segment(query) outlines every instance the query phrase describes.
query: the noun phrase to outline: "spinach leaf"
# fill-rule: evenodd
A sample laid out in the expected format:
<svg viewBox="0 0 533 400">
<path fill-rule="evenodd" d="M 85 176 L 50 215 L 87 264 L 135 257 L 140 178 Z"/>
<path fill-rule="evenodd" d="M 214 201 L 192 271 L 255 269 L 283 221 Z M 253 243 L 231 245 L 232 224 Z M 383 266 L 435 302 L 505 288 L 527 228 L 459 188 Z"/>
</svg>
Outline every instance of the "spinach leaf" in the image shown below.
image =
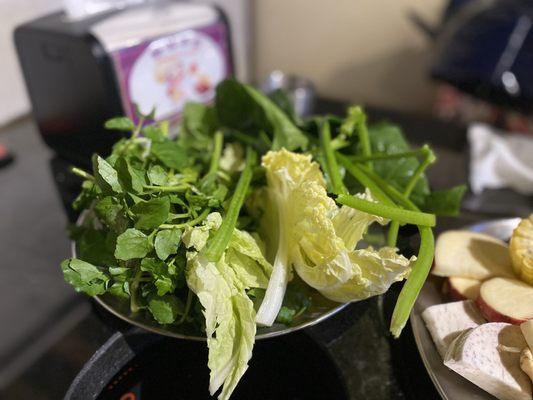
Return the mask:
<svg viewBox="0 0 533 400">
<path fill-rule="evenodd" d="M 168 196 L 165 197 L 153 198 L 147 201 L 140 202 L 131 207 L 131 211 L 135 214 L 136 218 L 135 228 L 140 229 L 154 229 L 158 227 L 168 219 L 170 210 L 170 201 Z"/>
<path fill-rule="evenodd" d="M 307 137 L 274 102 L 251 86 L 230 79 L 218 84 L 216 92 L 216 109 L 221 124 L 233 129 L 257 136 L 264 130 L 272 139 L 272 148 L 276 150 L 283 147 L 288 150 L 305 149 L 308 143 Z"/>
<path fill-rule="evenodd" d="M 74 258 L 65 260 L 60 264 L 63 272 L 65 281 L 73 286 L 76 291 L 85 293 L 91 296 L 103 294 L 106 290 L 106 286 L 109 281 L 109 277 L 98 267 L 87 262 Z"/>
<path fill-rule="evenodd" d="M 397 126 L 385 123 L 369 126 L 369 136 L 373 153 L 383 153 L 390 154 L 406 152 L 410 150 L 410 146 Z M 375 172 L 400 191 L 404 190 L 419 164 L 419 161 L 413 157 L 405 158 L 373 161 L 373 165 Z M 416 184 L 410 197 L 413 202 L 419 207 L 423 207 L 425 197 L 430 193 L 428 182 L 426 177 L 423 174 Z"/>
<path fill-rule="evenodd" d="M 120 260 L 128 260 L 145 257 L 152 249 L 152 245 L 146 235 L 137 229 L 130 228 L 117 237 L 117 241 L 114 256 Z"/>
<path fill-rule="evenodd" d="M 457 216 L 460 211 L 461 201 L 463 196 L 466 191 L 466 185 L 460 185 L 447 190 L 443 190 L 433 191 L 425 198 L 425 202 L 423 208 L 424 211 L 436 214 L 442 216 Z"/>
</svg>

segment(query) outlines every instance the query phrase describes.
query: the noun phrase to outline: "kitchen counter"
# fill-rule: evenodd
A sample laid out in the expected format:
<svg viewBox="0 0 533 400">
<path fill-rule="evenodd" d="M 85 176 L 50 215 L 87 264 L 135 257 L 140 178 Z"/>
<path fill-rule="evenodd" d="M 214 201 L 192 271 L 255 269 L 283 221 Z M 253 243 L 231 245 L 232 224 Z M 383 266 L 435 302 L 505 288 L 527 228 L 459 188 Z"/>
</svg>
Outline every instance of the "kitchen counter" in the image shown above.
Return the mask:
<svg viewBox="0 0 533 400">
<path fill-rule="evenodd" d="M 51 176 L 49 161 L 52 155 L 40 140 L 30 119 L 25 119 L 0 133 L 0 143 L 7 145 L 17 158 L 14 164 L 0 170 L 0 213 L 2 220 L 0 231 L 2 260 L 0 266 L 0 317 L 3 322 L 0 334 L 0 397 L 8 399 L 36 399 L 49 400 L 61 398 L 78 372 L 102 344 L 117 332 L 128 333 L 133 329 L 111 316 L 83 296 L 76 295 L 63 281 L 59 267 L 60 261 L 69 255 L 68 241 L 65 233 L 66 217 Z M 349 399 L 438 399 L 437 394 L 420 360 L 409 326 L 399 340 L 392 340 L 387 333 L 390 316 L 400 286 L 396 284 L 387 295 L 351 305 L 330 319 L 297 335 L 306 335 L 326 349 L 342 376 Z M 467 182 L 466 136 L 464 129 L 427 118 L 369 109 L 371 120 L 389 119 L 403 126 L 409 138 L 414 143 L 431 142 L 440 161 L 428 173 L 431 184 L 436 189 Z M 459 218 L 441 218 L 438 230 L 453 228 L 488 218 L 487 214 L 466 212 Z M 516 207 L 508 207 L 508 215 L 522 214 L 531 209 L 529 199 L 519 199 Z M 335 102 L 321 101 L 318 107 L 325 112 L 339 112 L 343 107 Z M 252 362 L 250 369 L 259 367 Z"/>
</svg>

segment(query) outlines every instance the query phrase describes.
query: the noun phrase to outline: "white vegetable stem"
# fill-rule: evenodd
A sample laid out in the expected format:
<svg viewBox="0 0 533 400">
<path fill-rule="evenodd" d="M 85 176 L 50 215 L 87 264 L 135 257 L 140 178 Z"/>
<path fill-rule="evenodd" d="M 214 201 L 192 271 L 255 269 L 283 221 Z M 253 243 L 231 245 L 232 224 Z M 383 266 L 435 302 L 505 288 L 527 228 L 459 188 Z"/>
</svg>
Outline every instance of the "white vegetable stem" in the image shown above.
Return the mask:
<svg viewBox="0 0 533 400">
<path fill-rule="evenodd" d="M 256 320 L 257 324 L 265 326 L 271 326 L 274 322 L 281 308 L 288 281 L 288 247 L 286 229 L 287 222 L 284 217 L 283 205 L 278 201 L 277 213 L 278 213 L 279 238 L 278 249 L 275 259 L 272 272 L 264 298 L 256 315 Z M 280 193 L 275 193 L 279 200 Z"/>
</svg>

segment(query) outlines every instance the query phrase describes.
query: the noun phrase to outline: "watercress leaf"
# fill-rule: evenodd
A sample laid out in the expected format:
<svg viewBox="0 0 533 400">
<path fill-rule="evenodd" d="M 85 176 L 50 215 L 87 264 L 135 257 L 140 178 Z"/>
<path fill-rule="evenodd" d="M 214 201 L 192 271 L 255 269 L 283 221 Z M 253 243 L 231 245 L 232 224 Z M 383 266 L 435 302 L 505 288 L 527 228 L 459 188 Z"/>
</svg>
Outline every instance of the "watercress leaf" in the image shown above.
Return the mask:
<svg viewBox="0 0 533 400">
<path fill-rule="evenodd" d="M 105 293 L 109 277 L 98 267 L 82 260 L 74 258 L 65 260 L 64 260 L 61 265 L 65 281 L 72 285 L 76 291 L 85 293 L 91 296 L 99 295 Z"/>
<path fill-rule="evenodd" d="M 151 184 L 154 185 L 163 186 L 168 184 L 168 175 L 166 171 L 159 165 L 154 165 L 149 168 L 149 169 L 147 173 L 148 178 Z"/>
<path fill-rule="evenodd" d="M 128 260 L 145 257 L 152 249 L 152 245 L 146 235 L 137 229 L 130 228 L 120 235 L 117 238 L 116 246 L 114 254 L 117 259 L 122 260 Z"/>
<path fill-rule="evenodd" d="M 136 215 L 136 219 L 135 228 L 140 229 L 153 229 L 158 227 L 168 219 L 170 210 L 170 201 L 167 195 L 166 197 L 155 198 L 145 201 L 140 202 L 131 207 L 131 211 Z"/>
<path fill-rule="evenodd" d="M 128 221 L 123 212 L 123 207 L 114 197 L 110 196 L 106 196 L 95 203 L 94 209 L 95 213 L 99 220 L 107 226 L 119 233 L 123 232 L 128 226 Z"/>
<path fill-rule="evenodd" d="M 118 177 L 117 171 L 105 160 L 99 156 L 95 154 L 92 159 L 94 176 L 97 184 L 104 193 L 111 193 L 113 192 L 118 193 L 122 193 L 122 188 L 119 182 Z"/>
<path fill-rule="evenodd" d="M 167 230 L 162 230 L 158 232 L 155 238 L 154 245 L 157 256 L 162 260 L 166 260 L 169 256 L 176 253 L 181 239 L 182 232 L 178 229 L 169 229 Z"/>
<path fill-rule="evenodd" d="M 78 256 L 88 262 L 97 265 L 104 265 L 108 266 L 117 264 L 113 254 L 115 245 L 114 243 L 115 235 L 111 232 L 107 233 L 103 231 L 90 228 L 80 228 L 78 232 L 77 231 L 74 238 L 76 241 L 76 248 Z"/>
<path fill-rule="evenodd" d="M 115 163 L 115 168 L 117 171 L 119 180 L 122 186 L 129 191 L 140 194 L 144 192 L 144 185 L 146 185 L 145 172 L 141 165 L 137 166 L 133 162 L 129 162 L 125 157 L 118 157 Z"/>
<path fill-rule="evenodd" d="M 283 323 L 281 324 L 290 325 L 291 324 L 293 319 L 296 314 L 296 310 L 285 306 L 282 306 L 276 318 L 276 322 Z"/>
<path fill-rule="evenodd" d="M 113 284 L 109 287 L 107 291 L 112 294 L 124 298 L 129 298 L 130 294 L 129 287 L 129 281 L 133 278 L 134 272 L 134 268 L 124 267 L 109 267 L 108 271 L 111 277 Z"/>
<path fill-rule="evenodd" d="M 308 143 L 307 137 L 274 102 L 251 86 L 240 83 L 232 79 L 228 79 L 217 86 L 216 95 L 216 107 L 219 120 L 224 125 L 230 128 L 257 135 L 264 130 L 272 139 L 272 148 L 276 150 L 284 147 L 288 150 L 305 149 Z"/>
<path fill-rule="evenodd" d="M 463 196 L 466 191 L 466 185 L 460 185 L 450 189 L 434 191 L 425 198 L 425 202 L 423 207 L 423 211 L 435 214 L 441 216 L 457 216 L 460 211 L 461 201 Z"/>
<path fill-rule="evenodd" d="M 158 296 L 160 295 L 150 294 L 148 297 L 148 309 L 153 316 L 156 321 L 162 324 L 170 324 L 174 322 L 179 314 L 183 314 L 185 308 L 182 302 L 176 296 L 170 295 Z"/>
<path fill-rule="evenodd" d="M 111 130 L 128 131 L 132 131 L 135 127 L 134 123 L 128 118 L 126 117 L 116 117 L 105 122 L 104 128 Z"/>
<path fill-rule="evenodd" d="M 188 156 L 185 150 L 181 145 L 174 141 L 169 141 L 153 143 L 151 147 L 151 153 L 160 161 L 166 166 L 173 169 L 179 170 L 187 166 L 188 162 Z"/>
<path fill-rule="evenodd" d="M 146 125 L 148 126 L 144 127 L 142 132 L 144 136 L 148 138 L 154 142 L 157 142 L 165 140 L 167 136 L 160 126 L 154 125 Z"/>
<path fill-rule="evenodd" d="M 89 207 L 96 197 L 97 193 L 96 187 L 92 181 L 87 180 L 82 183 L 82 189 L 79 195 L 77 196 L 72 205 L 73 209 L 77 211 L 80 211 Z"/>
<path fill-rule="evenodd" d="M 144 271 L 149 272 L 152 276 L 154 284 L 157 290 L 157 294 L 160 296 L 173 292 L 175 288 L 173 277 L 176 273 L 175 268 L 169 266 L 164 262 L 158 259 L 152 258 L 146 258 L 141 261 L 141 269 Z"/>
</svg>

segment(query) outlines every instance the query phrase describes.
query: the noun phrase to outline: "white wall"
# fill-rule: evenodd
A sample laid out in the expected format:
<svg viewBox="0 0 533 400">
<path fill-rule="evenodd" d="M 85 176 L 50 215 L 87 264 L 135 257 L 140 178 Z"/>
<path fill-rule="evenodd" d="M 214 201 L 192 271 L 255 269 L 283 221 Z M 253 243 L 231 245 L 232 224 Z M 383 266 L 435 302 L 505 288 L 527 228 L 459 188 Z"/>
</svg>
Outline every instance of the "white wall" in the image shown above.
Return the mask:
<svg viewBox="0 0 533 400">
<path fill-rule="evenodd" d="M 28 112 L 29 108 L 26 92 L 15 51 L 13 41 L 13 30 L 19 24 L 35 17 L 57 9 L 60 5 L 61 0 L 0 0 L 0 55 L 1 59 L 0 64 L 0 126 Z"/>
<path fill-rule="evenodd" d="M 407 15 L 410 10 L 415 10 L 432 23 L 438 19 L 444 0 L 256 0 L 256 43 L 255 50 L 256 79 L 261 80 L 272 70 L 278 68 L 284 71 L 305 75 L 315 82 L 320 94 L 342 99 L 380 105 L 402 110 L 425 111 L 430 109 L 433 96 L 432 85 L 426 77 L 430 58 L 429 43 L 409 22 Z"/>
</svg>

